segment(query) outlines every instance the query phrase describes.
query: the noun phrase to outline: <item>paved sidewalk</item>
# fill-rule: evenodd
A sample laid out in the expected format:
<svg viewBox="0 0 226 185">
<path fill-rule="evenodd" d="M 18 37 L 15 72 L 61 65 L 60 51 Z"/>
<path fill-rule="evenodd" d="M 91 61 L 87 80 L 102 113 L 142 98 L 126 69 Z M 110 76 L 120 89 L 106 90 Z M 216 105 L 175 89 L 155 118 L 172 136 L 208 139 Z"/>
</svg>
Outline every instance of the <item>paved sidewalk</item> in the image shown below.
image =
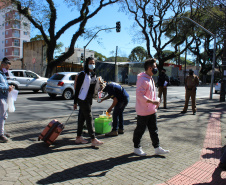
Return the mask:
<svg viewBox="0 0 226 185">
<path fill-rule="evenodd" d="M 98 149 L 92 149 L 90 143 L 82 145 L 75 145 L 74 140 L 75 140 L 77 124 L 77 110 L 74 116 L 70 119 L 65 129 L 55 143 L 49 148 L 42 142 L 37 140 L 38 136 L 43 129 L 53 118 L 48 118 L 45 120 L 38 120 L 22 122 L 7 123 L 5 127 L 6 131 L 12 134 L 12 140 L 7 143 L 0 143 L 0 185 L 21 184 L 145 184 L 149 185 L 164 184 L 206 184 L 212 182 L 212 184 L 226 184 L 226 174 L 217 168 L 222 146 L 226 145 L 226 117 L 226 103 L 218 100 L 198 99 L 197 102 L 198 113 L 193 116 L 190 105 L 188 113 L 184 115 L 179 113 L 183 109 L 184 102 L 169 103 L 168 109 L 160 109 L 158 112 L 158 122 L 160 142 L 162 147 L 171 150 L 170 154 L 163 156 L 159 156 L 153 155 L 154 151 L 147 130 L 142 138 L 142 146 L 148 156 L 144 157 L 140 157 L 133 154 L 133 148 L 132 137 L 136 122 L 135 118 L 136 114 L 133 107 L 127 107 L 124 114 L 125 120 L 125 134 L 116 137 L 106 138 L 102 135 L 96 135 L 100 139 L 106 143 Z M 56 117 L 61 123 L 66 121 L 68 115 L 64 117 Z M 95 118 L 103 112 L 93 112 Z M 83 136 L 88 137 L 87 132 Z"/>
</svg>

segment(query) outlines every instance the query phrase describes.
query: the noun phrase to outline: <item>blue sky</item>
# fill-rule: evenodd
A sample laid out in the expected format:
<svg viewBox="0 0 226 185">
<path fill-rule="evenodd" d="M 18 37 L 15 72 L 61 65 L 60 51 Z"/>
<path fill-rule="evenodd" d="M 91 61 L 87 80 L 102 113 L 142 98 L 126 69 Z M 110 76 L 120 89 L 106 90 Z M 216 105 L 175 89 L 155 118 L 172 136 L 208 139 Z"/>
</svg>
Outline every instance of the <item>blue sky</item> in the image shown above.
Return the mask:
<svg viewBox="0 0 226 185">
<path fill-rule="evenodd" d="M 109 32 L 103 31 L 98 32 L 98 39 L 93 39 L 87 47 L 87 49 L 94 50 L 102 54 L 107 57 L 112 56 L 111 52 L 114 51 L 114 57 L 115 55 L 116 46 L 118 46 L 118 56 L 128 56 L 132 50 L 134 48 L 138 46 L 143 46 L 146 50 L 145 43 L 141 44 L 135 43 L 132 40 L 132 32 L 133 30 L 131 26 L 133 25 L 134 21 L 131 16 L 127 15 L 123 12 L 119 12 L 118 9 L 119 9 L 117 4 L 113 4 L 103 8 L 100 12 L 88 21 L 87 28 L 92 28 L 96 27 L 111 28 L 116 26 L 116 22 L 119 21 L 121 22 L 121 32 L 117 33 L 115 29 L 113 29 Z M 63 25 L 70 20 L 76 16 L 72 16 L 77 11 L 71 11 L 62 3 L 58 11 L 58 16 L 56 30 L 58 30 Z M 77 29 L 75 26 L 64 33 L 64 35 L 58 40 L 64 44 L 64 48 L 69 46 L 71 38 L 73 34 Z M 88 43 L 90 39 L 84 40 L 82 37 L 77 43 L 76 41 L 75 47 L 82 48 Z M 31 36 L 32 37 L 39 33 L 34 31 Z M 99 45 L 98 41 L 102 42 Z"/>
</svg>

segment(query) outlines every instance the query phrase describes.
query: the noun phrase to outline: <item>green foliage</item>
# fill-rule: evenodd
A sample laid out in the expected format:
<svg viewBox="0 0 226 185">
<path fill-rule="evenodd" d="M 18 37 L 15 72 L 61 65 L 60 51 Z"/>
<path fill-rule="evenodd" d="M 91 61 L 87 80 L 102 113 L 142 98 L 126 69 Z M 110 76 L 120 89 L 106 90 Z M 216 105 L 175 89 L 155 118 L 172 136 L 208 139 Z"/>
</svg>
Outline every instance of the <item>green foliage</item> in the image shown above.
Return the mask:
<svg viewBox="0 0 226 185">
<path fill-rule="evenodd" d="M 117 62 L 127 62 L 130 60 L 126 57 L 121 57 L 117 56 Z M 107 57 L 105 61 L 108 62 L 115 62 L 115 57 L 109 57 L 108 59 Z"/>
<path fill-rule="evenodd" d="M 101 61 L 105 61 L 106 60 L 106 56 L 102 55 L 101 53 L 95 52 L 94 57 L 98 59 L 97 60 Z"/>
<path fill-rule="evenodd" d="M 142 47 L 140 46 L 135 47 L 133 50 L 132 50 L 130 55 L 129 56 L 129 60 L 132 61 L 142 62 L 143 61 L 146 59 L 147 54 L 146 50 Z"/>
</svg>

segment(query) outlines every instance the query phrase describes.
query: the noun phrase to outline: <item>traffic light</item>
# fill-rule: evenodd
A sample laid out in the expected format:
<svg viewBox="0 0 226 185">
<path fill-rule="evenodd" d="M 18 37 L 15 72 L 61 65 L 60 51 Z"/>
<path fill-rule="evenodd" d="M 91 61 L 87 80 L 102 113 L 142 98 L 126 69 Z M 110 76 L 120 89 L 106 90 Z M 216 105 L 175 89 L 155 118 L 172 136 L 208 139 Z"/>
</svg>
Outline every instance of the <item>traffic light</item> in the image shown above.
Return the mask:
<svg viewBox="0 0 226 185">
<path fill-rule="evenodd" d="M 152 28 L 153 26 L 153 15 L 149 15 L 148 18 L 148 27 Z"/>
<path fill-rule="evenodd" d="M 120 32 L 121 26 L 120 21 L 116 22 L 116 32 Z"/>
<path fill-rule="evenodd" d="M 209 57 L 208 56 L 209 61 L 212 61 L 213 59 L 213 49 L 209 49 L 208 51 L 208 55 Z"/>
<path fill-rule="evenodd" d="M 82 52 L 81 54 L 81 58 L 80 62 L 83 63 L 84 59 L 84 56 Z"/>
</svg>

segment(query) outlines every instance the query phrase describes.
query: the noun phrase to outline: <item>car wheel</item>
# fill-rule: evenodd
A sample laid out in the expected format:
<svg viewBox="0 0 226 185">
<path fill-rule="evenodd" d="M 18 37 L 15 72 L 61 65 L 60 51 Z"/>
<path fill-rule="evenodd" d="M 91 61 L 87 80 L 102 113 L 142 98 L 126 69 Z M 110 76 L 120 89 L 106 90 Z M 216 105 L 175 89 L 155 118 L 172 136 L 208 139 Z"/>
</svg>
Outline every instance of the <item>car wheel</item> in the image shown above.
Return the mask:
<svg viewBox="0 0 226 185">
<path fill-rule="evenodd" d="M 63 98 L 66 100 L 68 100 L 72 98 L 73 94 L 72 90 L 68 89 L 66 89 L 63 94 Z"/>
<path fill-rule="evenodd" d="M 46 93 L 46 84 L 44 84 L 44 86 L 43 84 L 41 88 L 43 93 Z"/>
<path fill-rule="evenodd" d="M 57 95 L 56 94 L 48 93 L 48 94 L 51 98 L 55 98 Z"/>
<path fill-rule="evenodd" d="M 40 90 L 33 90 L 34 93 L 36 93 Z"/>
</svg>

